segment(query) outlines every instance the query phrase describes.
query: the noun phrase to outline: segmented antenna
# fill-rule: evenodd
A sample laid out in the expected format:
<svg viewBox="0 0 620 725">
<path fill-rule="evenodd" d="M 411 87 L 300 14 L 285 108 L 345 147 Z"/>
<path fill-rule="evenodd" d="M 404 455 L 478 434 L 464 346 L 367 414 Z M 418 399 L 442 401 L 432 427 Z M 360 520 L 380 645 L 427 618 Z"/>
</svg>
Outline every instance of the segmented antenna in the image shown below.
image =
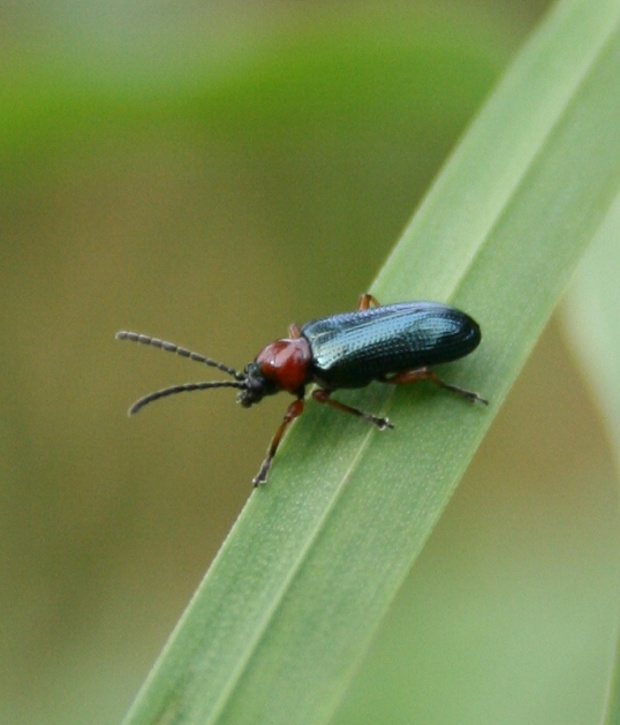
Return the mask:
<svg viewBox="0 0 620 725">
<path fill-rule="evenodd" d="M 194 352 L 170 342 L 143 334 L 129 331 L 118 331 L 115 337 L 120 340 L 127 340 L 155 347 L 207 365 L 218 369 L 232 376 L 238 381 L 244 381 L 246 376 L 242 373 L 222 363 L 206 357 L 198 353 Z"/>
<path fill-rule="evenodd" d="M 188 383 L 171 386 L 167 388 L 152 392 L 136 401 L 129 409 L 128 414 L 133 415 L 149 403 L 167 396 L 182 392 L 188 392 L 219 387 L 230 387 L 242 389 L 246 387 L 244 383 L 236 381 L 213 381 L 209 382 L 204 382 Z"/>
</svg>

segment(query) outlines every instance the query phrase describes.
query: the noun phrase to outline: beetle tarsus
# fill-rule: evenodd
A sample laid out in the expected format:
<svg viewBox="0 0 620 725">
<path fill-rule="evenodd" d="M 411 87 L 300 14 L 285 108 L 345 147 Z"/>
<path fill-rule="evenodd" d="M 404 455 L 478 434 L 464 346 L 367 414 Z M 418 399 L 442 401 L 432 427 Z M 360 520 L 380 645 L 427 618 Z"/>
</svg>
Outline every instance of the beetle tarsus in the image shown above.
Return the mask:
<svg viewBox="0 0 620 725">
<path fill-rule="evenodd" d="M 475 392 L 464 389 L 457 386 L 445 383 L 442 380 L 440 387 L 450 391 L 459 395 L 465 399 L 472 404 L 478 402 L 488 406 L 488 401 Z"/>
<path fill-rule="evenodd" d="M 269 471 L 273 456 L 268 456 L 263 462 L 256 476 L 253 478 L 252 483 L 254 488 L 258 488 L 260 486 L 265 484 L 267 479 L 267 475 Z"/>
<path fill-rule="evenodd" d="M 369 414 L 363 416 L 368 420 L 373 423 L 381 430 L 390 429 L 394 429 L 394 426 L 388 418 L 375 417 Z"/>
<path fill-rule="evenodd" d="M 379 417 L 367 412 L 359 411 L 362 418 L 367 421 L 376 426 L 379 430 L 394 429 L 394 426 L 391 422 L 387 417 Z"/>
</svg>

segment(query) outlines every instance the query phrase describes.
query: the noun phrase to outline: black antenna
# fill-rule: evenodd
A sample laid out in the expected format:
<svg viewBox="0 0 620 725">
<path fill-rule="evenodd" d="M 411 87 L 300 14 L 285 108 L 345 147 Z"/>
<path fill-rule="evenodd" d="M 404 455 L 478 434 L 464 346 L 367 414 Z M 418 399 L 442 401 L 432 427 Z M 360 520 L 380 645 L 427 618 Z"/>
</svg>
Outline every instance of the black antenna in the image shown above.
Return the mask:
<svg viewBox="0 0 620 725">
<path fill-rule="evenodd" d="M 179 346 L 173 343 L 143 334 L 129 331 L 118 331 L 115 337 L 120 340 L 127 340 L 155 347 L 216 368 L 230 375 L 239 381 L 245 381 L 246 377 L 244 374 L 222 363 L 206 357 L 200 354 Z"/>
<path fill-rule="evenodd" d="M 222 387 L 231 387 L 244 390 L 247 386 L 246 375 L 224 364 L 170 342 L 139 333 L 128 331 L 119 331 L 116 335 L 116 339 L 127 340 L 155 347 L 216 368 L 234 377 L 235 381 L 214 381 L 179 384 L 155 391 L 139 399 L 130 407 L 128 414 L 133 415 L 150 402 L 181 392 L 187 392 Z"/>
<path fill-rule="evenodd" d="M 137 400 L 129 409 L 128 414 L 132 415 L 136 413 L 146 405 L 151 402 L 177 393 L 208 389 L 208 388 L 229 387 L 243 389 L 247 386 L 239 381 L 213 381 L 209 382 L 202 382 L 179 384 L 153 392 Z"/>
</svg>

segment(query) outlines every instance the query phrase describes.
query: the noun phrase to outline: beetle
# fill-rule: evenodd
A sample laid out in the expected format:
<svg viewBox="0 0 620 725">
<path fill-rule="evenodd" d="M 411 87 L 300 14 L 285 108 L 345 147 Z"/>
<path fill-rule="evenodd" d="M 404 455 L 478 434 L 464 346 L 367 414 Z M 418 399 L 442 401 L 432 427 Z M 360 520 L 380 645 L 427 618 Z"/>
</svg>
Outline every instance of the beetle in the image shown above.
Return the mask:
<svg viewBox="0 0 620 725">
<path fill-rule="evenodd" d="M 153 346 L 216 368 L 231 376 L 232 380 L 186 383 L 153 392 L 137 400 L 130 408 L 129 415 L 135 414 L 150 402 L 181 392 L 227 387 L 238 388 L 237 402 L 247 409 L 267 396 L 286 391 L 295 397 L 271 441 L 265 458 L 253 482 L 254 487 L 264 484 L 281 439 L 291 422 L 302 414 L 305 403 L 306 386 L 314 382 L 318 387 L 312 391 L 312 398 L 336 409 L 362 418 L 381 430 L 394 427 L 388 418 L 374 415 L 333 399 L 330 395 L 338 389 L 362 388 L 374 381 L 396 385 L 427 379 L 471 402 L 488 403 L 481 395 L 442 381 L 428 366 L 452 361 L 468 355 L 479 345 L 481 338 L 480 326 L 467 314 L 446 304 L 426 301 L 405 302 L 382 306 L 370 293 L 360 295 L 357 310 L 310 321 L 300 327 L 294 324 L 289 326 L 289 337 L 271 342 L 241 371 L 170 342 L 127 330 L 118 332 L 116 338 Z"/>
</svg>

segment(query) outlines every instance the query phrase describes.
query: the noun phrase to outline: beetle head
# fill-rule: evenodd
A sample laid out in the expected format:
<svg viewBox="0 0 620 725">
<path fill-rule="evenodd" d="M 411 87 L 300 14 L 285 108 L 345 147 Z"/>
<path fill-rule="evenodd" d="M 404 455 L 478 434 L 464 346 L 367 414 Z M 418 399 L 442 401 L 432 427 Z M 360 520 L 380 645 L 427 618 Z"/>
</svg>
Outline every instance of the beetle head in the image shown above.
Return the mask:
<svg viewBox="0 0 620 725">
<path fill-rule="evenodd" d="M 274 381 L 270 380 L 264 375 L 261 364 L 255 361 L 245 366 L 244 373 L 243 387 L 237 396 L 237 400 L 243 407 L 248 408 L 261 401 L 263 397 L 277 393 L 282 388 Z"/>
</svg>

